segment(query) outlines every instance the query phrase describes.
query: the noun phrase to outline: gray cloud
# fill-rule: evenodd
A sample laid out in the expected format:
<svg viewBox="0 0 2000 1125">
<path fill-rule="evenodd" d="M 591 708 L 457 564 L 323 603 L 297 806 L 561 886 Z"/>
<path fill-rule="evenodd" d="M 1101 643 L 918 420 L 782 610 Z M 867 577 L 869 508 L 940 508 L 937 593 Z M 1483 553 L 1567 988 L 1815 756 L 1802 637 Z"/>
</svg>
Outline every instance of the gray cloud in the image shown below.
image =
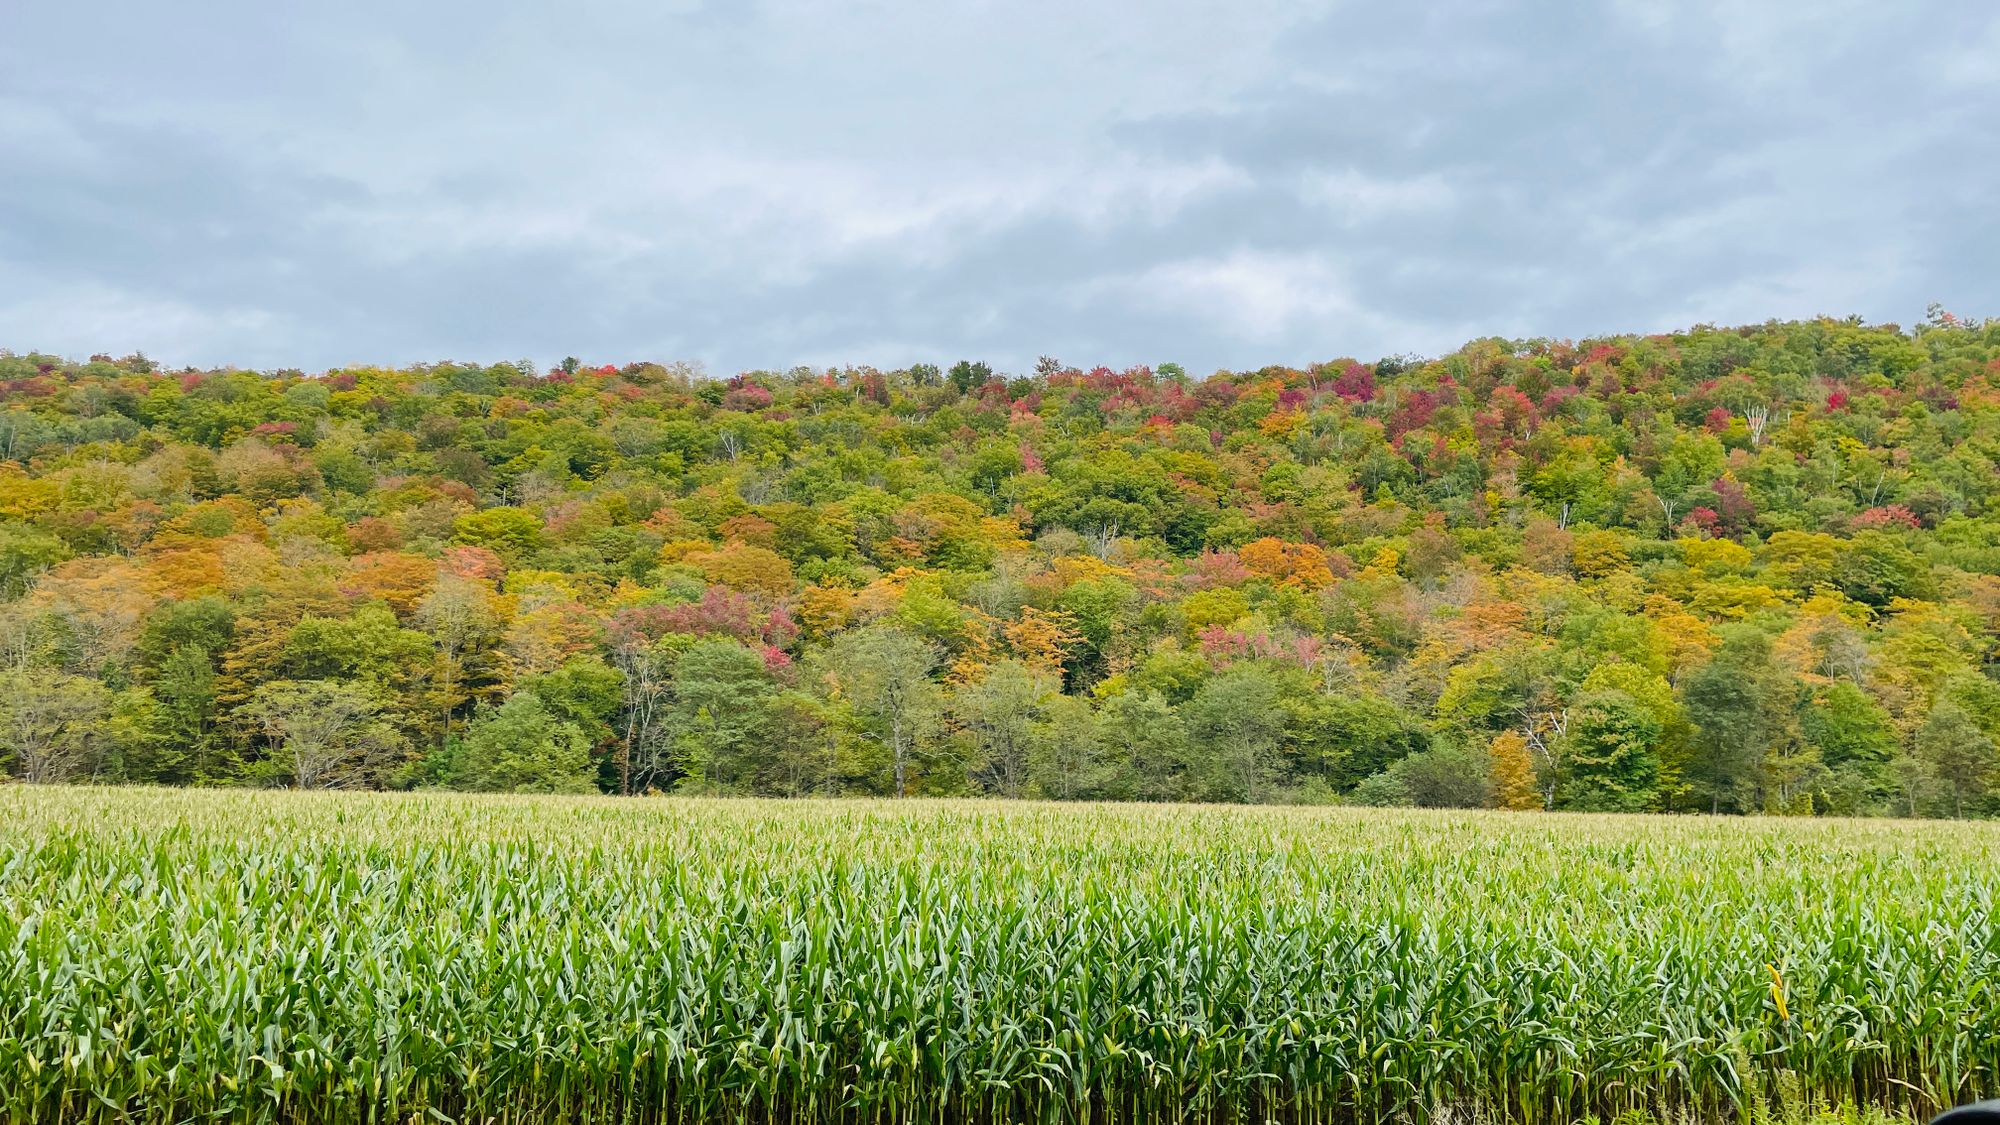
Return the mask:
<svg viewBox="0 0 2000 1125">
<path fill-rule="evenodd" d="M 1933 298 L 1968 314 L 1999 314 L 2000 14 L 1975 3 L 1436 2 L 1424 6 L 990 3 L 886 4 L 592 2 L 548 8 L 369 4 L 289 12 L 230 0 L 187 11 L 142 4 L 11 13 L 0 37 L 0 346 L 80 353 L 141 348 L 175 362 L 307 367 L 444 358 L 695 358 L 712 368 L 985 357 L 1018 371 L 1046 351 L 1083 364 L 1179 361 L 1197 369 L 1448 348 L 1473 335 L 1568 335 L 1829 312 L 1909 321 Z"/>
</svg>

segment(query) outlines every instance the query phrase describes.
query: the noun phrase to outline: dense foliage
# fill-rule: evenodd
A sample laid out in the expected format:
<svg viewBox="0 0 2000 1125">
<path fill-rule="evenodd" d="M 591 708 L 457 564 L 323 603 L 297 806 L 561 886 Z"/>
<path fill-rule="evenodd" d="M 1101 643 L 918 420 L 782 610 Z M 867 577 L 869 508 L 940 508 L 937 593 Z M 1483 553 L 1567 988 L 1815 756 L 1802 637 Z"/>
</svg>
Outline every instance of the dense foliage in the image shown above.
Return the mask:
<svg viewBox="0 0 2000 1125">
<path fill-rule="evenodd" d="M 2000 684 L 1993 675 L 2000 585 L 2000 326 L 1935 313 L 1916 331 L 1828 320 L 1572 342 L 1480 340 L 1438 360 L 1385 359 L 1189 378 L 1177 368 L 1082 371 L 1045 360 L 1032 377 L 1001 378 L 979 363 L 700 378 L 682 367 L 495 364 L 299 372 L 159 371 L 141 357 L 83 363 L 0 353 L 0 756 L 19 779 L 626 792 L 942 794 L 1804 813 L 1988 814 L 2000 807 Z"/>
<path fill-rule="evenodd" d="M 14 786 L 0 795 L 0 1119 L 23 1122 L 348 1121 L 1169 1121 L 1217 1117 L 1245 1121 L 1752 1121 L 1848 1102 L 1919 1117 L 2000 1082 L 2000 931 L 1992 911 L 2000 880 L 1989 826 L 1321 810 L 940 802 L 766 802 L 187 792 Z"/>
</svg>

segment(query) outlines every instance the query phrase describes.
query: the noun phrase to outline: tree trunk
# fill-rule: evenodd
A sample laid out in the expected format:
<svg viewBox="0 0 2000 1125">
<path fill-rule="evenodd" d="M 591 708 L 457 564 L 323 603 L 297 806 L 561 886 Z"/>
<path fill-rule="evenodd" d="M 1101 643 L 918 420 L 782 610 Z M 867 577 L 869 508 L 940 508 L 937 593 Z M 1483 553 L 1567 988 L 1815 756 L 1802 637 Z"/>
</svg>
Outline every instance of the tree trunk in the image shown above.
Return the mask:
<svg viewBox="0 0 2000 1125">
<path fill-rule="evenodd" d="M 896 795 L 900 799 L 906 795 L 906 781 L 905 750 L 902 732 L 901 715 L 897 714 L 892 719 L 892 756 Z"/>
</svg>

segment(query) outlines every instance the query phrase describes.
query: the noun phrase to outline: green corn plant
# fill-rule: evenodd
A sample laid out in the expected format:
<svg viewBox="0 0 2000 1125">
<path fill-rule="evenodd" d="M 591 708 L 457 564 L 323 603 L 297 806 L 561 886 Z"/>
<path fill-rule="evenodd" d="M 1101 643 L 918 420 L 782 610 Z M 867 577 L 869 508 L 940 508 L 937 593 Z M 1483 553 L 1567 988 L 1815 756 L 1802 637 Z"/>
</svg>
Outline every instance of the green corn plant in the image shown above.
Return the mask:
<svg viewBox="0 0 2000 1125">
<path fill-rule="evenodd" d="M 966 802 L 780 802 L 7 788 L 0 790 L 0 1113 L 7 1122 L 1059 1122 L 1691 1121 L 1915 1118 L 2000 1082 L 2000 931 L 1993 914 L 2000 833 L 1980 825 Z"/>
</svg>

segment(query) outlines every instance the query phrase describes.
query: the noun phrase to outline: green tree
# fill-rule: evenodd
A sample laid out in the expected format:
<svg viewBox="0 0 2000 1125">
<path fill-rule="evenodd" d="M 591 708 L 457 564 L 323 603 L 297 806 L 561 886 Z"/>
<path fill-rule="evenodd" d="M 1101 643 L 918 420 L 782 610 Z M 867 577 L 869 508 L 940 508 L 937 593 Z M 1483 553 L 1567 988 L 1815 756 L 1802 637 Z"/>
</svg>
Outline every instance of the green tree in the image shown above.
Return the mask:
<svg viewBox="0 0 2000 1125">
<path fill-rule="evenodd" d="M 1432 738 L 1415 717 L 1375 693 L 1334 694 L 1314 693 L 1293 704 L 1291 726 L 1300 747 L 1300 771 L 1323 777 L 1334 790 L 1345 790 L 1387 770 L 1403 758 L 1432 749 Z"/>
<path fill-rule="evenodd" d="M 13 777 L 31 783 L 51 783 L 77 780 L 90 774 L 109 710 L 109 693 L 96 681 L 44 668 L 31 668 L 0 673 L 0 750 Z"/>
<path fill-rule="evenodd" d="M 961 360 L 952 366 L 947 374 L 951 384 L 959 393 L 964 394 L 979 388 L 993 378 L 993 372 L 989 365 L 983 362 Z"/>
<path fill-rule="evenodd" d="M 521 680 L 518 689 L 536 696 L 557 719 L 574 725 L 588 737 L 593 745 L 603 745 L 616 737 L 615 724 L 622 702 L 622 676 L 596 655 L 584 655 L 571 658 L 551 671 Z"/>
<path fill-rule="evenodd" d="M 1191 775 L 1187 732 L 1177 712 L 1164 695 L 1152 690 L 1127 690 L 1106 701 L 1100 711 L 1100 732 L 1108 757 L 1119 774 L 1112 784 L 1124 795 L 1144 800 L 1184 800 L 1192 796 L 1195 780 Z"/>
<path fill-rule="evenodd" d="M 1942 790 L 1951 816 L 1963 819 L 1969 806 L 1976 808 L 1988 794 L 1996 771 L 1996 747 L 1992 738 L 1982 731 L 1963 708 L 1947 700 L 1934 706 L 1916 735 L 1916 757 L 1923 763 Z"/>
<path fill-rule="evenodd" d="M 279 680 L 260 685 L 237 714 L 256 727 L 268 742 L 267 776 L 301 789 L 335 788 L 369 784 L 380 780 L 404 745 L 402 738 L 382 718 L 381 700 L 366 687 L 319 680 L 301 681 Z"/>
<path fill-rule="evenodd" d="M 1106 753 L 1097 716 L 1085 698 L 1055 694 L 1044 701 L 1031 732 L 1029 765 L 1034 787 L 1042 795 L 1059 800 L 1077 800 L 1102 796 L 1115 777 Z"/>
<path fill-rule="evenodd" d="M 906 797 L 921 748 L 941 715 L 940 692 L 929 677 L 941 658 L 935 646 L 896 626 L 873 626 L 838 637 L 830 651 L 826 665 L 839 693 L 850 700 L 870 736 L 877 739 L 888 753 L 895 796 Z"/>
<path fill-rule="evenodd" d="M 1476 808 L 1486 806 L 1491 796 L 1491 759 L 1478 749 L 1448 745 L 1398 758 L 1383 772 L 1366 779 L 1354 790 L 1358 804 L 1407 805 L 1429 808 Z"/>
<path fill-rule="evenodd" d="M 1840 549 L 1835 559 L 1834 580 L 1841 592 L 1852 599 L 1877 607 L 1887 606 L 1894 598 L 1926 598 L 1936 591 L 1925 562 L 1890 534 L 1878 531 L 1862 531 Z"/>
<path fill-rule="evenodd" d="M 1005 798 L 1023 797 L 1029 780 L 1029 762 L 1038 719 L 1046 703 L 1059 692 L 1059 683 L 1053 674 L 1038 672 L 1011 658 L 993 664 L 982 679 L 958 689 L 951 701 L 952 713 L 972 739 L 981 779 L 991 791 Z"/>
<path fill-rule="evenodd" d="M 419 722 L 433 652 L 430 639 L 422 633 L 401 627 L 390 608 L 376 604 L 364 606 L 348 617 L 307 616 L 291 629 L 277 657 L 276 678 L 295 680 L 326 680 L 364 686 L 374 693 L 385 707 L 385 715 L 412 723 Z"/>
<path fill-rule="evenodd" d="M 1653 713 L 1627 692 L 1611 689 L 1582 694 L 1569 708 L 1562 755 L 1564 775 L 1558 791 L 1559 807 L 1590 811 L 1637 812 L 1653 807 L 1657 800 L 1660 763 L 1655 749 L 1663 728 Z"/>
<path fill-rule="evenodd" d="M 1683 706 L 1696 731 L 1684 779 L 1693 795 L 1709 804 L 1710 811 L 1753 812 L 1760 807 L 1764 762 L 1774 753 L 1785 753 L 1790 741 L 1797 738 L 1794 701 L 1797 683 L 1773 663 L 1771 639 L 1753 628 L 1743 627 L 1730 631 L 1712 659 L 1688 675 L 1682 689 Z"/>
<path fill-rule="evenodd" d="M 150 716 L 156 738 L 148 740 L 153 752 L 144 763 L 134 763 L 135 778 L 170 784 L 212 783 L 232 779 L 241 769 L 217 728 L 217 676 L 207 649 L 182 645 L 161 660 L 150 689 L 156 704 Z"/>
<path fill-rule="evenodd" d="M 1805 738 L 1814 748 L 1828 771 L 1819 798 L 1827 811 L 1843 815 L 1859 815 L 1875 810 L 1890 794 L 1894 785 L 1893 764 L 1898 752 L 1898 739 L 1887 714 L 1859 687 L 1848 681 L 1838 681 L 1817 692 L 1800 712 L 1800 725 Z"/>
<path fill-rule="evenodd" d="M 1681 432 L 1673 436 L 1651 475 L 1652 492 L 1663 522 L 1670 527 L 1687 512 L 1689 493 L 1720 476 L 1725 464 L 1725 451 L 1720 441 L 1713 435 L 1701 432 Z"/>
<path fill-rule="evenodd" d="M 590 778 L 589 739 L 575 724 L 560 719 L 534 693 L 518 692 L 496 707 L 484 707 L 467 727 L 457 754 L 451 782 L 455 787 L 474 790 L 552 793 L 586 793 L 596 790 Z"/>
<path fill-rule="evenodd" d="M 471 545 L 487 547 L 503 555 L 516 556 L 535 549 L 542 541 L 542 521 L 533 513 L 520 508 L 497 507 L 466 514 L 455 521 L 454 528 L 457 541 Z"/>
<path fill-rule="evenodd" d="M 767 704 L 774 691 L 761 656 L 735 640 L 711 639 L 696 642 L 680 655 L 675 672 L 670 723 L 674 731 L 677 764 L 684 779 L 682 787 L 717 793 L 747 793 L 754 789 L 758 776 L 769 764 L 769 746 L 765 738 L 769 720 Z"/>
<path fill-rule="evenodd" d="M 1208 680 L 1182 710 L 1192 748 L 1192 767 L 1197 780 L 1195 796 L 1205 800 L 1262 801 L 1281 774 L 1280 750 L 1285 730 L 1285 711 L 1275 677 L 1258 664 L 1246 663 L 1232 667 Z"/>
<path fill-rule="evenodd" d="M 145 620 L 135 646 L 135 655 L 142 668 L 161 669 L 170 656 L 183 651 L 199 652 L 212 661 L 229 647 L 235 637 L 236 613 L 226 598 L 212 595 L 161 603 Z"/>
<path fill-rule="evenodd" d="M 0 598 L 17 596 L 32 584 L 36 576 L 70 556 L 71 550 L 59 537 L 24 523 L 0 522 Z"/>
<path fill-rule="evenodd" d="M 778 693 L 768 703 L 770 762 L 759 791 L 789 797 L 838 793 L 869 772 L 859 761 L 851 714 L 844 707 L 803 690 L 792 689 Z"/>
</svg>

